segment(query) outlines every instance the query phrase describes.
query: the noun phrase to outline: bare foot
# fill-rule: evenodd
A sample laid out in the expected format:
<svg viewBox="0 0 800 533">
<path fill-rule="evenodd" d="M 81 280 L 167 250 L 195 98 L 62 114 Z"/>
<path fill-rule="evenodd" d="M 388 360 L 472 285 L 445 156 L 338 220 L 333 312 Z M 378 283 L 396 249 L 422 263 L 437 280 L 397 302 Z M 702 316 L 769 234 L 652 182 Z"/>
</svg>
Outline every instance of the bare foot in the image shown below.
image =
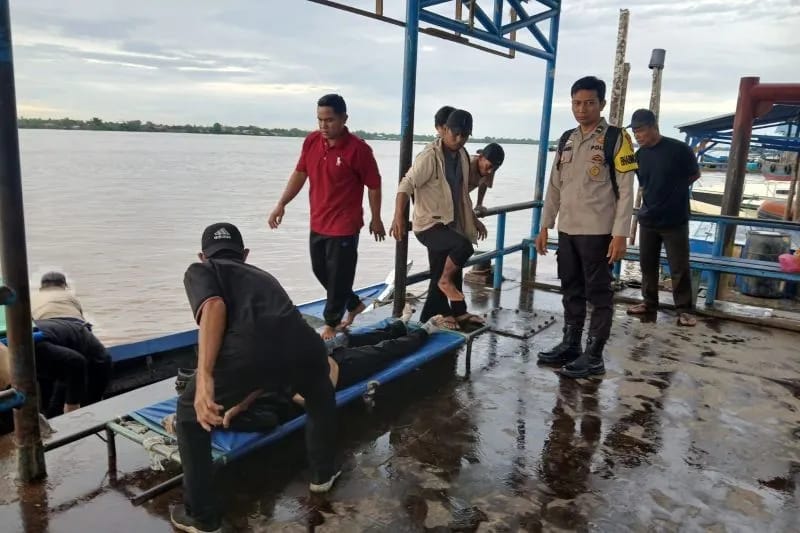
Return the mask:
<svg viewBox="0 0 800 533">
<path fill-rule="evenodd" d="M 352 310 L 348 312 L 346 319 L 342 321 L 341 326 L 340 324 L 340 329 L 345 329 L 352 325 L 357 315 L 363 312 L 366 308 L 363 302 L 360 302 L 357 307 Z"/>
<path fill-rule="evenodd" d="M 442 291 L 449 300 L 454 301 L 459 301 L 464 300 L 464 295 L 457 288 L 453 283 L 448 280 L 447 281 L 440 279 L 437 284 L 438 288 Z"/>
<path fill-rule="evenodd" d="M 331 326 L 327 325 L 325 325 L 321 333 L 320 334 L 323 340 L 329 340 L 334 338 L 336 334 L 336 330 Z"/>
</svg>

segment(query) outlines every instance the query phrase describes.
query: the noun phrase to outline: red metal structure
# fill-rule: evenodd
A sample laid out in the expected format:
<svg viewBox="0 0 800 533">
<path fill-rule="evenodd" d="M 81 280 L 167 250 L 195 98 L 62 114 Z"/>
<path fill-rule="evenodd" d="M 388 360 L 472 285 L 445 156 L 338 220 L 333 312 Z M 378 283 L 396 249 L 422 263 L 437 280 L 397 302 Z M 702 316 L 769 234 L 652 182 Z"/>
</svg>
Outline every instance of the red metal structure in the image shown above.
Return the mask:
<svg viewBox="0 0 800 533">
<path fill-rule="evenodd" d="M 770 111 L 775 104 L 793 104 L 800 103 L 800 83 L 789 84 L 785 83 L 760 83 L 758 77 L 745 77 L 740 79 L 740 85 L 727 169 L 725 190 L 722 201 L 721 215 L 738 216 L 743 192 L 747 161 L 754 120 Z M 730 227 L 725 236 L 726 250 L 732 242 L 734 228 Z"/>
</svg>

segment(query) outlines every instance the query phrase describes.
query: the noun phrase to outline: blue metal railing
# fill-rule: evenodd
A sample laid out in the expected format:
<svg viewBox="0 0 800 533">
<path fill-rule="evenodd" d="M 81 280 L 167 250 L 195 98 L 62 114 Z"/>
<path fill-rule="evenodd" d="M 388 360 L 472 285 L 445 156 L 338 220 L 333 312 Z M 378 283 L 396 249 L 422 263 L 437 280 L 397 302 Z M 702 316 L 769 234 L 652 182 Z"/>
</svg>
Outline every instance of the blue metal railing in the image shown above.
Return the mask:
<svg viewBox="0 0 800 533">
<path fill-rule="evenodd" d="M 716 224 L 715 240 L 712 250 L 712 258 L 724 257 L 724 239 L 727 227 L 732 226 L 734 232 L 736 226 L 760 227 L 775 230 L 784 230 L 800 232 L 800 223 L 780 220 L 756 219 L 718 215 L 699 215 L 691 215 L 691 220 L 700 221 L 711 222 Z M 720 272 L 714 271 L 709 273 L 710 277 L 706 293 L 706 305 L 712 305 L 716 298 L 719 286 Z"/>
<path fill-rule="evenodd" d="M 536 212 L 540 211 L 543 204 L 539 199 L 527 202 L 513 204 L 487 209 L 480 213 L 479 217 L 497 216 L 496 240 L 496 246 L 495 251 L 501 250 L 505 252 L 505 240 L 506 218 L 507 213 L 525 210 L 532 209 Z M 503 261 L 504 255 L 518 251 L 523 249 L 520 243 L 519 250 L 515 247 L 508 248 L 509 252 L 495 256 L 495 260 L 493 278 L 493 289 L 500 289 L 502 282 Z"/>
<path fill-rule="evenodd" d="M 467 266 L 484 262 L 494 258 L 493 288 L 498 289 L 502 286 L 504 260 L 504 256 L 521 251 L 527 251 L 526 246 L 521 243 L 510 247 L 505 247 L 506 218 L 508 213 L 532 209 L 534 213 L 534 220 L 539 218 L 543 203 L 540 199 L 526 202 L 505 205 L 482 210 L 478 216 L 484 218 L 491 216 L 497 216 L 497 222 L 495 244 L 495 250 L 474 256 L 467 262 Z M 716 235 L 711 258 L 723 258 L 723 240 L 725 228 L 729 226 L 743 226 L 800 232 L 800 222 L 793 222 L 778 220 L 758 219 L 718 215 L 692 214 L 690 220 L 698 222 L 708 222 L 716 224 Z M 716 297 L 718 287 L 720 272 L 712 271 L 707 292 L 707 303 L 712 303 Z M 408 283 L 418 282 L 429 278 L 429 272 L 425 271 L 409 276 Z M 618 276 L 621 261 L 615 265 L 615 272 Z"/>
</svg>

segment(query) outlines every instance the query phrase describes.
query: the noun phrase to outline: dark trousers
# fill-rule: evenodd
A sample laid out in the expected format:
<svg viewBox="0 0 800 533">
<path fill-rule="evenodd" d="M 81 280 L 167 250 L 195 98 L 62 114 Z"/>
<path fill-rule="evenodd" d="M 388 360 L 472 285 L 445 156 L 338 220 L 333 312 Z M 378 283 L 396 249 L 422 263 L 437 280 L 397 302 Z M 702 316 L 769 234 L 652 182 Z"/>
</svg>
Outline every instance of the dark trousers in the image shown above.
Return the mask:
<svg viewBox="0 0 800 533">
<path fill-rule="evenodd" d="M 76 351 L 42 339 L 35 346 L 35 354 L 37 377 L 41 380 L 52 384 L 51 392 L 41 403 L 48 406 L 43 409 L 47 416 L 53 416 L 53 409 L 58 407 L 50 402 L 56 389 L 55 384 L 59 382 L 64 386 L 64 402 L 70 404 L 84 404 L 87 393 L 86 384 L 88 380 L 87 373 L 87 360 L 82 354 Z"/>
<path fill-rule="evenodd" d="M 666 251 L 672 282 L 672 288 L 674 303 L 678 312 L 690 312 L 694 306 L 691 281 L 691 271 L 689 259 L 690 250 L 689 243 L 688 223 L 676 227 L 666 228 L 656 228 L 640 226 L 640 264 L 642 276 L 642 294 L 647 308 L 654 310 L 658 308 L 659 269 L 662 243 Z"/>
<path fill-rule="evenodd" d="M 308 417 L 305 430 L 306 445 L 312 480 L 316 482 L 326 481 L 335 471 L 336 409 L 333 386 L 330 381 L 326 350 L 321 338 L 309 328 L 310 335 L 295 335 L 295 351 L 289 368 L 283 369 L 285 377 L 277 381 L 263 371 L 261 366 L 254 364 L 252 375 L 263 376 L 264 384 L 258 387 L 266 391 L 290 388 L 303 396 Z M 184 474 L 183 484 L 185 505 L 189 514 L 195 518 L 207 523 L 215 523 L 221 516 L 216 490 L 213 484 L 213 466 L 211 452 L 211 435 L 203 429 L 197 421 L 194 403 L 196 380 L 192 378 L 178 400 L 176 423 L 179 451 Z M 228 373 L 214 371 L 215 400 L 227 410 L 243 400 L 252 390 L 242 388 L 242 371 Z"/>
<path fill-rule="evenodd" d="M 353 311 L 361 302 L 360 298 L 353 292 L 353 286 L 358 256 L 357 250 L 358 244 L 358 234 L 344 237 L 326 236 L 311 231 L 310 236 L 310 254 L 313 273 L 326 290 L 327 294 L 327 300 L 323 315 L 326 325 L 333 327 L 339 326 L 345 311 Z"/>
<path fill-rule="evenodd" d="M 450 317 L 453 313 L 447 298 L 438 286 L 438 282 L 441 277 L 448 257 L 458 266 L 462 267 L 474 252 L 474 248 L 466 237 L 454 230 L 442 224 L 438 224 L 430 228 L 416 234 L 417 238 L 426 248 L 428 252 L 429 268 L 431 274 L 427 298 L 419 319 L 424 322 L 433 316 L 440 314 Z M 463 292 L 462 286 L 463 282 L 462 271 L 459 270 L 453 282 L 459 290 Z"/>
<path fill-rule="evenodd" d="M 425 330 L 419 329 L 409 333 L 403 323 L 398 321 L 382 329 L 362 334 L 357 334 L 349 336 L 349 346 L 336 349 L 332 356 L 339 366 L 339 374 L 337 389 L 348 387 L 365 379 L 384 369 L 396 360 L 406 356 L 418 349 L 427 341 L 428 334 Z"/>
<path fill-rule="evenodd" d="M 84 321 L 68 318 L 55 318 L 36 321 L 36 326 L 45 335 L 45 339 L 35 344 L 37 375 L 43 390 L 42 399 L 43 410 L 47 416 L 55 416 L 62 413 L 63 403 L 75 403 L 87 405 L 101 400 L 110 380 L 112 363 L 110 354 Z"/>
<path fill-rule="evenodd" d="M 559 231 L 558 240 L 557 263 L 563 298 L 564 317 L 567 324 L 583 326 L 586 316 L 586 302 L 591 303 L 593 308 L 590 324 L 589 335 L 599 339 L 608 339 L 612 325 L 613 311 L 612 267 L 607 256 L 611 235 L 569 235 Z"/>
</svg>

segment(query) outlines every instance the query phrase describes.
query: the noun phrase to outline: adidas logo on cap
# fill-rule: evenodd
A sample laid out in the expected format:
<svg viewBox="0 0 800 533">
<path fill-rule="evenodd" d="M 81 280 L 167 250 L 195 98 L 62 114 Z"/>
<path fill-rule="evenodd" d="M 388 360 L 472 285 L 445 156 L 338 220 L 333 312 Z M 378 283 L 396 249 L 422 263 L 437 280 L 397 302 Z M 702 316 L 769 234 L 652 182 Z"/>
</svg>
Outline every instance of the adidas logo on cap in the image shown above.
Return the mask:
<svg viewBox="0 0 800 533">
<path fill-rule="evenodd" d="M 216 240 L 224 239 L 228 240 L 232 239 L 232 237 L 228 230 L 225 228 L 219 228 L 213 235 L 213 239 Z"/>
</svg>

